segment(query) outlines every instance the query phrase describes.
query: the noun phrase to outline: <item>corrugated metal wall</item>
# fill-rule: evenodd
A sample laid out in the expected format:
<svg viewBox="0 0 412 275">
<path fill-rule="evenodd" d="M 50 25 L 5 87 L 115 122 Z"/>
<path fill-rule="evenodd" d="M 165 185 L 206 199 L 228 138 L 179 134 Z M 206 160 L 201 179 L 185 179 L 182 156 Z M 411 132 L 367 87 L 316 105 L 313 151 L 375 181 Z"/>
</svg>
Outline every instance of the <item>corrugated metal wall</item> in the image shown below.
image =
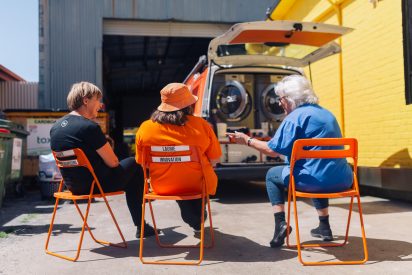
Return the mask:
<svg viewBox="0 0 412 275">
<path fill-rule="evenodd" d="M 43 77 L 40 77 L 40 97 L 39 106 L 49 108 L 66 108 L 66 97 L 71 85 L 76 82 L 85 80 L 86 81 L 96 82 L 96 70 L 101 70 L 101 68 L 97 68 L 96 52 L 100 50 L 102 45 L 102 19 L 103 11 L 102 2 L 98 0 L 85 1 L 79 0 L 72 1 L 42 1 L 49 4 L 44 8 L 45 18 L 49 22 L 47 29 L 44 33 L 44 57 L 45 69 Z"/>
<path fill-rule="evenodd" d="M 38 109 L 38 82 L 0 82 L 0 110 L 9 109 Z"/>
<path fill-rule="evenodd" d="M 266 8 L 273 4 L 273 0 L 257 0 L 253 1 L 237 0 L 106 0 L 86 0 L 57 1 L 39 0 L 40 32 L 40 57 L 39 108 L 66 108 L 66 96 L 71 84 L 82 80 L 94 82 L 101 87 L 102 83 L 101 73 L 102 69 L 101 59 L 103 34 L 103 18 L 166 21 L 199 22 L 230 23 L 247 21 L 264 20 Z"/>
</svg>

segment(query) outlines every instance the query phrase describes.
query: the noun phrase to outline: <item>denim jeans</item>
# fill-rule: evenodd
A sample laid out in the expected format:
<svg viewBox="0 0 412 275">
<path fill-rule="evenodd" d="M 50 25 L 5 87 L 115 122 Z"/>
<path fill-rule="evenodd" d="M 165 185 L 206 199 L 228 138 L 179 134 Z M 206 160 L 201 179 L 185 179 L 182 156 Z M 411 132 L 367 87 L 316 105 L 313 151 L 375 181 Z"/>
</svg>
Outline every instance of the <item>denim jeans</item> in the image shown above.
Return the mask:
<svg viewBox="0 0 412 275">
<path fill-rule="evenodd" d="M 285 188 L 287 188 L 289 183 L 289 177 L 288 175 L 283 182 L 282 176 L 282 172 L 284 168 L 288 169 L 288 166 L 276 166 L 269 169 L 266 175 L 266 186 L 269 199 L 272 205 L 285 204 Z M 328 199 L 322 198 L 312 199 L 314 205 L 316 209 L 321 209 L 326 208 L 330 205 Z"/>
</svg>

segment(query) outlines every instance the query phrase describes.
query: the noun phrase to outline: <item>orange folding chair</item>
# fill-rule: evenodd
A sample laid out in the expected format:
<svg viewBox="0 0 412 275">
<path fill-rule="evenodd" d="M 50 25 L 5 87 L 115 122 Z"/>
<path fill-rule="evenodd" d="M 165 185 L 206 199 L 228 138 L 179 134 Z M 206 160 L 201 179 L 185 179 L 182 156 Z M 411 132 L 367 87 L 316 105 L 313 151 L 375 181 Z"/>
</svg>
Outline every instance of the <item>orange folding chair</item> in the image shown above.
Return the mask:
<svg viewBox="0 0 412 275">
<path fill-rule="evenodd" d="M 76 261 L 79 257 L 80 253 L 85 229 L 87 230 L 94 241 L 100 244 L 126 248 L 127 246 L 126 242 L 116 220 L 106 197 L 114 195 L 119 195 L 124 193 L 123 191 L 119 191 L 107 193 L 104 192 L 88 159 L 82 150 L 78 148 L 75 149 L 53 153 L 56 163 L 60 171 L 63 169 L 68 169 L 76 167 L 83 167 L 87 168 L 93 177 L 93 179 L 90 190 L 90 193 L 85 195 L 74 195 L 69 191 L 63 191 L 63 178 L 61 181 L 59 187 L 58 192 L 54 193 L 56 200 L 49 229 L 45 247 L 46 253 L 57 257 L 72 261 Z M 48 248 L 50 237 L 53 229 L 54 221 L 60 198 L 61 200 L 72 200 L 83 221 L 83 223 L 77 250 L 75 257 L 70 257 L 54 252 L 49 251 Z M 91 203 L 93 198 L 103 198 L 122 240 L 122 244 L 116 244 L 106 241 L 96 239 L 93 234 L 87 222 Z M 86 211 L 84 216 L 77 203 L 77 200 L 88 200 Z M 100 193 L 93 194 L 94 186 L 97 186 Z"/>
<path fill-rule="evenodd" d="M 209 248 L 213 247 L 214 243 L 214 238 L 209 196 L 207 190 L 207 184 L 204 175 L 204 165 L 199 148 L 195 146 L 184 145 L 170 146 L 146 146 L 143 151 L 143 166 L 145 182 L 144 189 L 144 193 L 142 205 L 142 221 L 140 241 L 140 247 L 139 254 L 141 262 L 145 264 L 164 264 L 187 265 L 197 265 L 201 263 L 203 258 L 204 247 Z M 155 217 L 151 201 L 154 200 L 192 200 L 194 199 L 202 199 L 201 216 L 201 221 L 200 244 L 194 245 L 179 245 L 167 243 L 162 243 L 157 232 Z M 199 248 L 199 259 L 196 261 L 147 261 L 143 259 L 145 207 L 146 201 L 148 201 L 151 215 L 156 234 L 156 241 L 158 245 L 163 248 Z M 154 165 L 160 165 L 168 167 L 190 162 L 199 164 L 203 175 L 198 185 L 190 190 L 185 190 L 180 187 L 180 190 L 176 192 L 169 188 L 163 191 L 161 186 L 157 186 L 155 181 L 150 178 Z M 210 230 L 211 243 L 205 246 L 204 211 L 206 202 L 207 204 L 207 210 L 209 214 Z M 183 176 L 179 180 L 182 184 L 188 179 Z M 156 190 L 162 190 L 162 194 L 156 193 Z M 171 175 L 171 177 L 176 177 L 176 175 Z"/>
<path fill-rule="evenodd" d="M 322 138 L 318 139 L 302 139 L 295 141 L 290 161 L 290 177 L 288 197 L 288 209 L 287 222 L 288 226 L 287 233 L 287 247 L 292 248 L 297 248 L 299 261 L 304 265 L 345 265 L 364 264 L 368 259 L 368 252 L 361 207 L 360 196 L 357 178 L 357 172 L 358 150 L 357 140 L 353 138 Z M 298 218 L 296 197 L 313 198 L 336 198 L 351 197 L 345 238 L 342 243 L 319 243 L 303 244 L 300 242 Z M 351 188 L 342 192 L 330 193 L 310 193 L 297 191 L 295 187 L 295 180 L 293 174 L 294 167 L 296 162 L 301 159 L 310 159 L 313 158 L 327 159 L 342 158 L 353 158 L 353 184 Z M 354 197 L 356 197 L 357 201 L 361 228 L 364 256 L 363 260 L 339 261 L 329 261 L 325 262 L 307 261 L 302 260 L 301 248 L 326 247 L 338 247 L 343 246 L 347 243 Z M 296 231 L 296 235 L 297 245 L 293 245 L 289 244 L 289 234 L 290 216 L 291 200 L 293 200 Z M 343 149 L 313 150 L 307 147 L 314 146 L 344 146 Z"/>
</svg>

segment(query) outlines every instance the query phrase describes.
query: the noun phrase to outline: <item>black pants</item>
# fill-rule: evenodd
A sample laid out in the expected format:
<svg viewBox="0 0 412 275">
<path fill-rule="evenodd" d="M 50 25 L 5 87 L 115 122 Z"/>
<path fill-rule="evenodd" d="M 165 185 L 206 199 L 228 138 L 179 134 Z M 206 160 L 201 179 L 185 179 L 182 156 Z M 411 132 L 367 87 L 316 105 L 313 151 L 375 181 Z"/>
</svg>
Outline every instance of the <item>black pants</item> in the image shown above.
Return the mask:
<svg viewBox="0 0 412 275">
<path fill-rule="evenodd" d="M 140 225 L 141 219 L 143 188 L 144 180 L 143 171 L 140 165 L 136 163 L 134 157 L 128 157 L 128 158 L 121 160 L 118 167 L 110 169 L 110 172 L 106 174 L 105 178 L 98 178 L 101 184 L 104 192 L 109 192 L 118 191 L 122 190 L 125 191 L 127 205 L 135 225 Z"/>
<path fill-rule="evenodd" d="M 119 166 L 115 168 L 109 168 L 102 173 L 103 174 L 98 173 L 98 178 L 104 192 L 125 191 L 127 205 L 135 226 L 140 225 L 141 221 L 142 203 L 144 180 L 143 170 L 141 166 L 137 164 L 134 157 L 129 157 L 120 161 Z M 182 201 L 177 201 L 181 211 L 182 219 L 192 227 L 200 224 L 200 219 L 201 199 L 196 200 Z M 89 191 L 85 190 L 86 191 L 78 191 L 77 194 L 85 194 Z M 99 193 L 98 187 L 94 187 L 94 193 Z"/>
<path fill-rule="evenodd" d="M 202 200 L 200 199 L 196 199 L 194 200 L 180 200 L 176 201 L 178 204 L 181 212 L 181 216 L 184 222 L 195 228 L 200 228 L 201 218 L 201 213 Z M 205 204 L 206 206 L 206 201 Z"/>
<path fill-rule="evenodd" d="M 108 192 L 124 190 L 126 194 L 126 199 L 129 210 L 135 225 L 140 225 L 141 221 L 142 201 L 144 181 L 143 170 L 139 164 L 137 164 L 134 157 L 129 157 L 121 161 L 119 166 L 111 170 L 107 176 L 98 180 L 101 182 L 104 192 Z M 199 200 L 177 201 L 181 211 L 182 219 L 192 227 L 200 227 L 200 220 L 201 206 L 202 202 L 200 198 Z"/>
</svg>

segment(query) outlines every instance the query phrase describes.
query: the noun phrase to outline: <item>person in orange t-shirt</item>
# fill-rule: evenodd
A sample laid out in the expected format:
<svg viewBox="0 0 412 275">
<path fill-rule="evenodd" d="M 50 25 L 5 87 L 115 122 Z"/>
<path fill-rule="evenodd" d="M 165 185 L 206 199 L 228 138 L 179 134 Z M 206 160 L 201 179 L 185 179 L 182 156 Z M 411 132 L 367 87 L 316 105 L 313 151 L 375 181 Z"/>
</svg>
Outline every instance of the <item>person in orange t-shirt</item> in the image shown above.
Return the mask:
<svg viewBox="0 0 412 275">
<path fill-rule="evenodd" d="M 142 164 L 143 147 L 154 145 L 160 146 L 175 145 L 187 145 L 198 146 L 202 152 L 203 163 L 210 163 L 204 168 L 208 194 L 215 195 L 218 181 L 213 166 L 219 161 L 221 154 L 221 150 L 220 145 L 213 131 L 208 122 L 201 118 L 193 116 L 193 109 L 192 105 L 199 99 L 196 96 L 192 95 L 187 86 L 181 83 L 170 83 L 161 90 L 161 102 L 156 111 L 152 114 L 150 119 L 142 123 L 136 134 L 136 159 L 137 163 Z M 170 191 L 178 192 L 182 190 L 189 191 L 201 181 L 201 172 L 199 163 L 179 163 L 173 166 L 173 168 L 166 166 L 154 163 L 157 167 L 151 171 L 151 176 L 152 180 L 157 182 L 158 190 L 154 189 L 155 192 L 161 194 Z M 200 230 L 200 216 L 201 200 L 192 200 L 188 201 L 177 201 L 181 210 L 182 219 L 196 230 Z M 178 180 L 178 175 L 184 175 L 185 181 Z"/>
</svg>

